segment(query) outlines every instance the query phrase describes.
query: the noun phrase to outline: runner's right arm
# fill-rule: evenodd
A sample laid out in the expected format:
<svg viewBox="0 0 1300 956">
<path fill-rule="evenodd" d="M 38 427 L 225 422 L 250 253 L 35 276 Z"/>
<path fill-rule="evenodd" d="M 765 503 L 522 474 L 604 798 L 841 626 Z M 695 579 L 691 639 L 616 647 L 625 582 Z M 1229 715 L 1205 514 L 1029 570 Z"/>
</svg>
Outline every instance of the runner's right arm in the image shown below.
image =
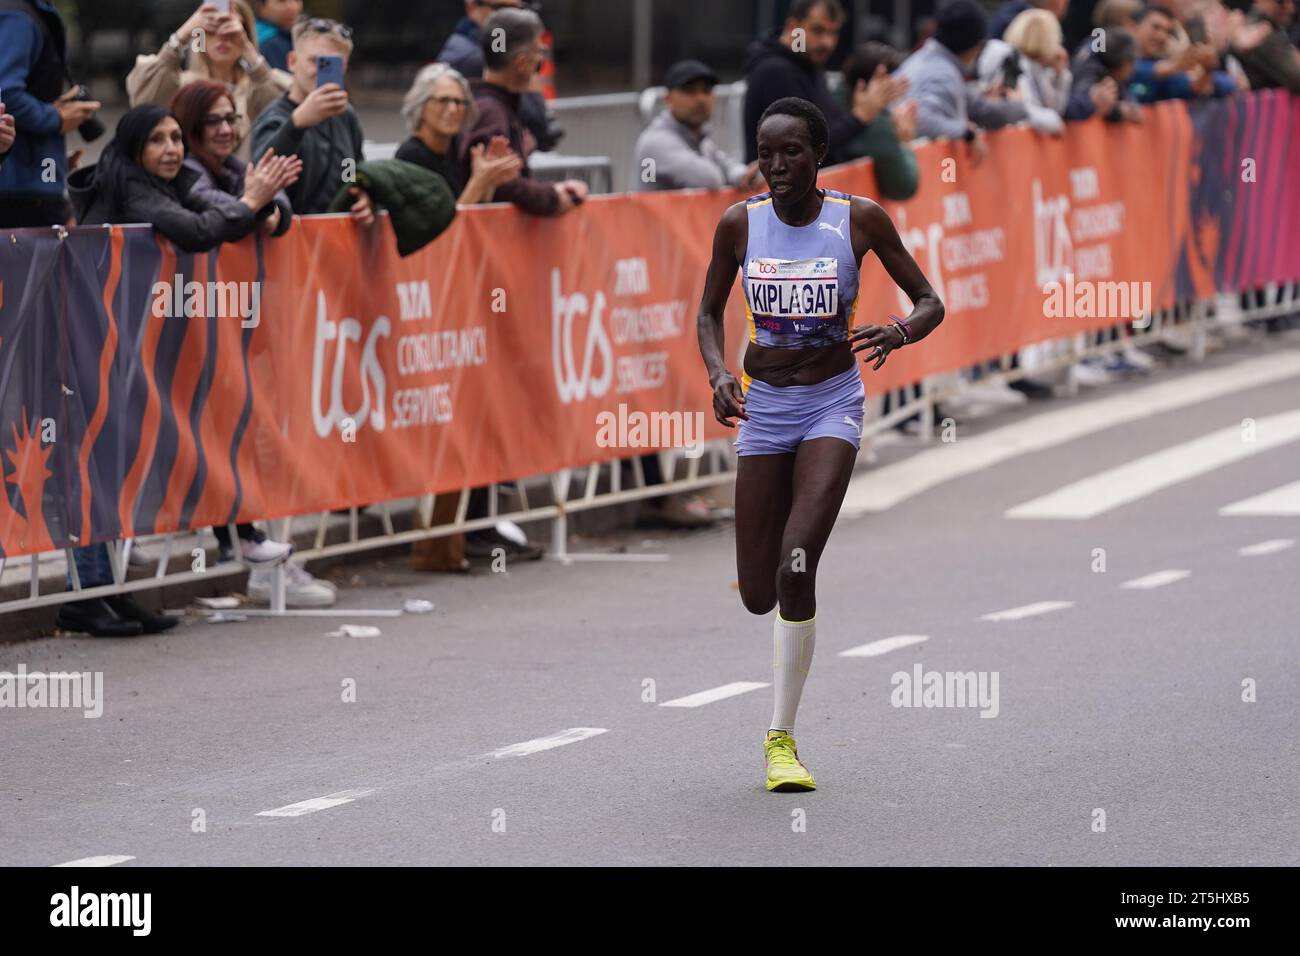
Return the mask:
<svg viewBox="0 0 1300 956">
<path fill-rule="evenodd" d="M 747 420 L 744 410 L 744 397 L 738 381 L 727 369 L 724 357 L 724 330 L 725 308 L 746 243 L 748 222 L 745 202 L 740 202 L 729 208 L 722 217 L 715 233 L 711 260 L 706 277 L 704 290 L 697 318 L 697 333 L 702 357 L 708 371 L 710 386 L 714 389 L 713 405 L 716 419 L 728 427 L 735 427 L 730 419 L 737 417 Z"/>
</svg>

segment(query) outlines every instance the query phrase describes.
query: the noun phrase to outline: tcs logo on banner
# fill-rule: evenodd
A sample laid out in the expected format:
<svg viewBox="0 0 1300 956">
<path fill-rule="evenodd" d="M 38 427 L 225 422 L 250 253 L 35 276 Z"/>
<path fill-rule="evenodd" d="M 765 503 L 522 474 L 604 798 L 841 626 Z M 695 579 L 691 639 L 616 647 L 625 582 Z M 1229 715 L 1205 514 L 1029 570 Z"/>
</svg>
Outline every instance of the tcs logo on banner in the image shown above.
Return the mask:
<svg viewBox="0 0 1300 956">
<path fill-rule="evenodd" d="M 560 269 L 553 268 L 551 274 L 552 302 L 552 362 L 558 395 L 562 403 L 582 401 L 588 397 L 601 397 L 608 392 L 613 378 L 614 364 L 612 345 L 602 320 L 607 303 L 603 291 L 597 291 L 589 304 L 587 296 L 579 291 L 567 296 L 562 292 Z M 574 323 L 581 315 L 587 318 L 579 349 L 575 349 Z M 593 378 L 593 369 L 598 352 L 600 375 Z M 575 354 L 582 354 L 581 368 L 575 362 Z"/>
<path fill-rule="evenodd" d="M 391 335 L 391 323 L 387 316 L 378 316 L 362 344 L 362 324 L 354 318 L 345 318 L 337 323 L 329 319 L 324 291 L 318 291 L 312 367 L 312 411 L 314 427 L 319 437 L 326 438 L 337 428 L 341 433 L 349 421 L 359 430 L 367 421 L 377 431 L 385 430 L 385 403 L 386 383 L 384 371 L 378 355 L 378 343 Z M 344 379 L 353 345 L 360 346 L 359 367 L 362 397 L 359 406 L 351 409 L 344 404 Z M 327 345 L 333 342 L 333 364 L 328 374 L 328 389 L 324 388 L 327 379 L 326 362 Z"/>
</svg>

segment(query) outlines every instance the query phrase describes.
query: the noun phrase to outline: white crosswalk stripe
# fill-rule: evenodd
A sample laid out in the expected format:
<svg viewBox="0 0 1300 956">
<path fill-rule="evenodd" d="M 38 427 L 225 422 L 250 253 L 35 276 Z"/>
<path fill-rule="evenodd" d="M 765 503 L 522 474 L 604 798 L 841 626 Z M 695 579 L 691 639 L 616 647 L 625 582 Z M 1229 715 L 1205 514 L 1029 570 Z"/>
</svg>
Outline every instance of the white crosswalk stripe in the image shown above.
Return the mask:
<svg viewBox="0 0 1300 956">
<path fill-rule="evenodd" d="M 1036 415 L 1019 422 L 954 442 L 937 445 L 895 464 L 873 469 L 852 478 L 840 514 L 842 518 L 886 510 L 939 484 L 983 470 L 1017 456 L 1050 448 L 1120 425 L 1300 375 L 1300 351 L 1289 349 L 1258 359 L 1236 363 L 1228 367 L 1186 375 L 1170 381 Z"/>
<path fill-rule="evenodd" d="M 1234 425 L 1139 458 L 1079 480 L 1048 494 L 1016 506 L 1006 512 L 1006 517 L 1022 519 L 1088 519 L 1133 502 L 1175 484 L 1189 480 L 1229 464 L 1300 439 L 1300 409 L 1258 419 L 1254 441 L 1244 440 L 1241 425 Z"/>
<path fill-rule="evenodd" d="M 1228 505 L 1219 510 L 1219 515 L 1230 516 L 1300 516 L 1300 481 L 1296 481 Z"/>
</svg>

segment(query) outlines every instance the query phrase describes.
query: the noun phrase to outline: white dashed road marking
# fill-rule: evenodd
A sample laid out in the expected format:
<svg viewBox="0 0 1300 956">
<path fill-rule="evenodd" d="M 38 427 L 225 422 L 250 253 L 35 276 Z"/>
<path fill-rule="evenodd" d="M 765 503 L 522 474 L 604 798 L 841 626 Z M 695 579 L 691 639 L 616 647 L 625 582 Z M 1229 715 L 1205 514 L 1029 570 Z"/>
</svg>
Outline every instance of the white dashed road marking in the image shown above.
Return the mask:
<svg viewBox="0 0 1300 956">
<path fill-rule="evenodd" d="M 258 812 L 257 816 L 276 817 L 296 817 L 346 804 L 375 792 L 373 788 L 368 789 L 356 789 L 341 791 L 274 809 Z"/>
<path fill-rule="evenodd" d="M 55 867 L 106 867 L 133 860 L 135 856 L 125 855 L 102 855 L 84 858 L 53 865 Z"/>
<path fill-rule="evenodd" d="M 992 613 L 981 616 L 980 620 L 993 621 L 1004 621 L 1015 620 L 1043 614 L 1074 606 L 1074 601 L 1043 601 Z"/>
<path fill-rule="evenodd" d="M 929 639 L 926 635 L 898 635 L 865 644 L 840 652 L 838 656 L 845 657 L 872 657 L 882 655 L 891 651 L 923 642 Z"/>
<path fill-rule="evenodd" d="M 1191 571 L 1170 569 L 1156 572 L 1124 582 L 1121 587 L 1127 589 L 1152 589 L 1181 580 L 1190 576 Z"/>
<path fill-rule="evenodd" d="M 607 728 L 575 727 L 546 737 L 538 738 L 500 748 L 486 755 L 495 758 L 515 757 L 524 756 L 577 742 L 607 732 Z"/>
<path fill-rule="evenodd" d="M 669 707 L 696 707 L 741 694 L 770 686 L 768 683 L 739 681 L 727 684 L 683 697 L 663 702 L 660 706 Z"/>
<path fill-rule="evenodd" d="M 1295 545 L 1295 539 L 1272 539 L 1244 547 L 1237 552 L 1242 556 L 1263 556 L 1285 550 Z"/>
</svg>

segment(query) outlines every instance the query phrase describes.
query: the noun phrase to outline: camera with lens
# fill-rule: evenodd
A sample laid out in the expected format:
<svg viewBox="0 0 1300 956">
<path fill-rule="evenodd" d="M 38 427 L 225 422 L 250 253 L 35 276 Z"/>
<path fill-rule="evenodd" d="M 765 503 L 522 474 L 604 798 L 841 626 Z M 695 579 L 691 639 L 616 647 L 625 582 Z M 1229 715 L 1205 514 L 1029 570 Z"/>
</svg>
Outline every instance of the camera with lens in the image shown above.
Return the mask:
<svg viewBox="0 0 1300 956">
<path fill-rule="evenodd" d="M 94 141 L 104 134 L 106 127 L 97 117 L 91 116 L 81 124 L 77 131 L 86 142 Z M 69 97 L 69 101 L 89 101 L 95 99 L 84 85 L 78 85 L 76 95 Z"/>
</svg>

